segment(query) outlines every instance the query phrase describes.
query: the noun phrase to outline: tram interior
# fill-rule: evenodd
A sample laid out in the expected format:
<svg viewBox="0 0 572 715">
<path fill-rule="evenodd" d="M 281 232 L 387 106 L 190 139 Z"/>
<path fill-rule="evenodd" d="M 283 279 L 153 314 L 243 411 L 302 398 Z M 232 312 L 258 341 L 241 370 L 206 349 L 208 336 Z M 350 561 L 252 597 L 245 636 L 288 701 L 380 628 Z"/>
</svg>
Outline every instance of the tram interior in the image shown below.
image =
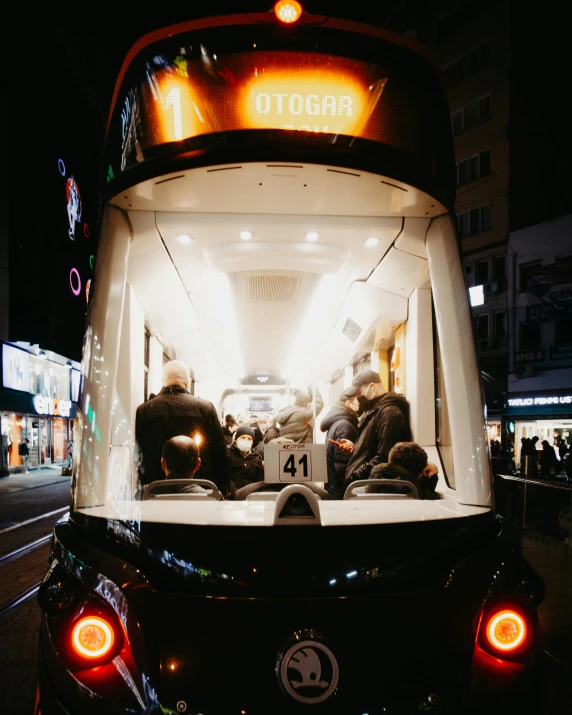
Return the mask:
<svg viewBox="0 0 572 715">
<path fill-rule="evenodd" d="M 269 416 L 293 401 L 293 390 L 313 385 L 326 403 L 315 419 L 314 441 L 325 442 L 319 423 L 350 381 L 358 365 L 378 370 L 386 388 L 403 393 L 410 402 L 412 435 L 439 467 L 438 502 L 418 502 L 415 508 L 441 519 L 491 508 L 485 483 L 480 497 L 460 502 L 456 489 L 459 472 L 474 471 L 474 465 L 461 465 L 452 450 L 451 425 L 468 398 L 446 394 L 441 361 L 442 341 L 435 328 L 432 263 L 426 249 L 430 220 L 446 211 L 435 200 L 412 187 L 366 172 L 342 172 L 326 166 L 250 164 L 194 170 L 147 181 L 115 197 L 107 207 L 102 228 L 98 261 L 83 363 L 84 436 L 74 495 L 75 505 L 97 515 L 133 500 L 137 487 L 137 446 L 133 438 L 135 411 L 146 394 L 160 390 L 162 365 L 166 359 L 181 358 L 190 366 L 196 394 L 211 401 L 222 419 L 225 413 L 258 406 Z M 328 503 L 339 519 L 348 502 Z M 439 271 L 444 275 L 460 269 L 453 260 Z M 382 520 L 380 500 L 361 509 L 374 509 Z M 139 503 L 139 510 L 164 507 Z M 232 509 L 252 508 L 233 502 Z M 216 509 L 231 508 L 221 501 Z M 180 504 L 177 519 L 184 519 Z M 473 397 L 481 399 L 476 385 Z"/>
</svg>

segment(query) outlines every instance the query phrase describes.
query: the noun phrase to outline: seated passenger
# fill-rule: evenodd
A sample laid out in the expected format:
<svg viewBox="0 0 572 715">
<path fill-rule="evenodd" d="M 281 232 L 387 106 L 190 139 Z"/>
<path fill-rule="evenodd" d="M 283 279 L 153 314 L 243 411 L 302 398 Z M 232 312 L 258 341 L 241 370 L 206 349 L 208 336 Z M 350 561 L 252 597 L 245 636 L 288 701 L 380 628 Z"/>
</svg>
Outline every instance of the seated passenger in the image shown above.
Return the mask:
<svg viewBox="0 0 572 715">
<path fill-rule="evenodd" d="M 264 468 L 262 458 L 257 452 L 253 450 L 254 434 L 254 430 L 250 427 L 246 425 L 240 425 L 236 431 L 234 440 L 229 450 L 229 454 L 231 465 L 231 492 L 233 493 L 238 489 L 248 484 L 260 481 L 264 479 Z"/>
<path fill-rule="evenodd" d="M 428 461 L 428 455 L 422 447 L 414 442 L 399 442 L 393 446 L 389 453 L 389 463 L 378 464 L 371 471 L 369 479 L 385 479 L 406 480 L 417 486 L 420 499 L 440 499 L 439 494 L 435 491 L 438 480 L 438 469 L 436 465 Z M 366 493 L 410 493 L 409 489 L 405 487 L 399 489 L 384 485 L 366 486 Z"/>
<path fill-rule="evenodd" d="M 201 460 L 199 454 L 199 447 L 192 438 L 181 435 L 169 439 L 163 446 L 161 461 L 161 466 L 165 474 L 165 480 L 178 479 L 192 479 L 194 475 L 201 466 Z M 164 490 L 160 487 L 153 488 L 154 493 L 205 493 L 209 491 L 198 485 L 182 485 L 170 486 L 166 484 Z"/>
</svg>

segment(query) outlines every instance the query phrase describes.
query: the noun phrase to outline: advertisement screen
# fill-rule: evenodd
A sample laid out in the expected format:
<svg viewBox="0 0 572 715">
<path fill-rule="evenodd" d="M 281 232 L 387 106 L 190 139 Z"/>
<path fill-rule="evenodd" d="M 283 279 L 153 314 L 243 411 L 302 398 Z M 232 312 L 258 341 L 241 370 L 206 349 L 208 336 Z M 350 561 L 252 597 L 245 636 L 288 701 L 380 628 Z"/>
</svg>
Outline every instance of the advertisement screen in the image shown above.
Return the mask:
<svg viewBox="0 0 572 715">
<path fill-rule="evenodd" d="M 2 369 L 3 387 L 28 392 L 30 391 L 29 358 L 29 353 L 9 345 L 3 343 L 2 357 L 3 371 Z"/>
<path fill-rule="evenodd" d="M 72 368 L 71 375 L 71 399 L 74 403 L 78 401 L 81 375 L 80 371 Z"/>
<path fill-rule="evenodd" d="M 249 408 L 251 412 L 272 412 L 272 401 L 270 397 L 262 397 L 258 398 L 250 398 L 250 406 Z"/>
</svg>

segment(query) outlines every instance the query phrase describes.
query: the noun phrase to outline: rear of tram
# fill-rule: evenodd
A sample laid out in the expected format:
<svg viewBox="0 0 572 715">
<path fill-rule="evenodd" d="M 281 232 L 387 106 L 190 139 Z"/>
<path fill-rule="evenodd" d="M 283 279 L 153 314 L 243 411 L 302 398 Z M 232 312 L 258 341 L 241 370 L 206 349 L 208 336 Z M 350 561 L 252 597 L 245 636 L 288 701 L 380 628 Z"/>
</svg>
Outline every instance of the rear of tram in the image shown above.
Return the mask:
<svg viewBox="0 0 572 715">
<path fill-rule="evenodd" d="M 77 419 L 70 516 L 56 526 L 50 568 L 39 595 L 43 610 L 39 702 L 42 713 L 292 713 L 314 709 L 321 713 L 508 712 L 540 712 L 542 653 L 536 611 L 543 585 L 522 556 L 513 526 L 494 515 L 481 385 L 454 221 L 454 161 L 447 103 L 436 68 L 413 42 L 380 29 L 307 13 L 285 25 L 272 12 L 205 19 L 156 31 L 139 41 L 128 55 L 115 90 L 106 147 L 99 246 L 82 361 L 81 407 Z M 303 388 L 321 396 L 325 406 L 312 417 L 313 441 L 305 445 L 271 444 L 265 448 L 265 482 L 284 485 L 282 491 L 252 493 L 246 500 L 226 500 L 214 485 L 206 494 L 146 498 L 139 482 L 141 447 L 135 439 L 135 410 L 161 388 L 161 367 L 169 359 L 181 359 L 191 368 L 192 393 L 213 403 L 219 415 L 241 412 L 246 420 L 277 416 Z M 408 494 L 369 494 L 354 484 L 340 501 L 318 496 L 326 479 L 324 435 L 319 424 L 361 366 L 380 372 L 384 386 L 407 397 L 413 438 L 439 467 L 438 500 L 425 501 Z M 299 469 L 284 468 L 294 451 Z"/>
</svg>

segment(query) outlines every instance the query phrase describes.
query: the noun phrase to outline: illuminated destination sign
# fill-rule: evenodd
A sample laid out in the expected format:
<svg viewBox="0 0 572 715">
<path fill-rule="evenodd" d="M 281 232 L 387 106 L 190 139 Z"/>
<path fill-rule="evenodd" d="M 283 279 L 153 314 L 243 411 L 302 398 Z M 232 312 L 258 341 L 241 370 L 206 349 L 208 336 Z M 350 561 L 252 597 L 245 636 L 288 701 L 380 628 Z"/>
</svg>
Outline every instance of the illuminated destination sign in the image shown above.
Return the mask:
<svg viewBox="0 0 572 715">
<path fill-rule="evenodd" d="M 388 82 L 388 71 L 371 63 L 326 54 L 295 52 L 248 52 L 190 60 L 183 55 L 163 59 L 151 70 L 147 67 L 143 82 L 126 93 L 120 108 L 122 145 L 122 169 L 141 159 L 141 151 L 148 147 L 174 142 L 206 134 L 249 129 L 273 129 L 303 131 L 360 137 L 377 141 L 386 141 L 387 122 L 381 99 Z"/>
</svg>

